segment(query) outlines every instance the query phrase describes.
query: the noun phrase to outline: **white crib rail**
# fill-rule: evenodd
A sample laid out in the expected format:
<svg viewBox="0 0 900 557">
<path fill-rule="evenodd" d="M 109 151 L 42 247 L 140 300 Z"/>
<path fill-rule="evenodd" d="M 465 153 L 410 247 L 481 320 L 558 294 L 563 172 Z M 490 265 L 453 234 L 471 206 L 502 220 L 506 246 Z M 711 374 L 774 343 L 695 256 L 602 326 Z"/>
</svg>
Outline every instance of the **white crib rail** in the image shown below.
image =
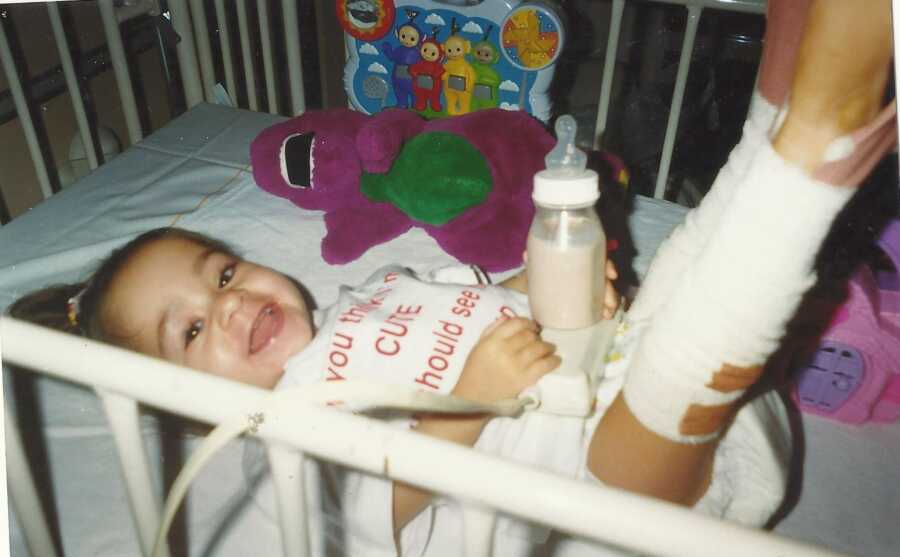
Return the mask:
<svg viewBox="0 0 900 557">
<path fill-rule="evenodd" d="M 133 88 L 119 28 L 119 24 L 114 11 L 112 0 L 97 0 L 113 67 L 117 87 L 123 110 L 131 144 L 136 144 L 142 139 L 143 135 Z"/>
<path fill-rule="evenodd" d="M 233 99 L 238 99 L 237 88 L 232 55 L 232 48 L 227 13 L 225 6 L 224 0 L 215 0 L 215 9 L 217 24 L 219 28 L 220 48 L 222 54 L 224 70 L 226 78 L 226 85 L 229 96 Z"/>
<path fill-rule="evenodd" d="M 168 0 L 172 23 L 175 30 L 181 38 L 176 48 L 187 108 L 194 106 L 204 100 L 203 88 L 198 67 L 194 36 L 189 9 L 186 0 Z"/>
<path fill-rule="evenodd" d="M 6 453 L 6 472 L 11 481 L 7 482 L 9 501 L 21 524 L 27 548 L 31 555 L 37 556 L 56 557 L 56 551 L 49 526 L 40 505 L 37 489 L 25 455 L 17 421 L 9 411 L 9 406 L 4 406 L 4 434 Z"/>
<path fill-rule="evenodd" d="M 40 186 L 44 199 L 49 198 L 53 193 L 46 162 L 42 154 L 36 131 L 29 111 L 24 93 L 6 35 L 5 29 L 0 24 L 0 61 L 3 67 L 25 135 L 28 148 L 35 166 Z"/>
<path fill-rule="evenodd" d="M 302 452 L 280 444 L 268 443 L 267 450 L 273 481 L 276 489 L 282 540 L 285 555 L 294 556 L 308 556 L 311 545 L 309 523 L 304 502 L 308 500 L 304 483 L 306 457 Z"/>
<path fill-rule="evenodd" d="M 140 431 L 139 411 L 136 399 L 97 387 L 96 391 L 102 402 L 116 444 L 123 476 L 125 480 L 133 517 L 139 537 L 140 545 L 145 555 L 149 555 L 152 550 L 160 520 L 161 505 L 157 492 L 153 487 L 151 471 Z M 168 557 L 168 551 L 166 547 L 159 557 Z"/>
<path fill-rule="evenodd" d="M 298 405 L 298 419 L 289 423 L 276 416 L 266 416 L 266 440 L 281 447 L 290 446 L 321 459 L 400 480 L 457 498 L 467 505 L 467 555 L 490 555 L 493 513 L 499 511 L 547 525 L 561 531 L 657 555 L 720 556 L 724 547 L 735 557 L 769 555 L 822 557 L 837 555 L 822 548 L 702 516 L 676 506 L 618 490 L 595 487 L 415 433 L 400 431 L 383 423 L 313 405 Z M 268 391 L 195 372 L 138 354 L 2 317 L 0 327 L 5 358 L 13 363 L 57 377 L 64 378 L 195 419 L 215 424 L 238 415 L 253 415 Z M 283 531 L 286 541 L 300 518 L 299 483 L 291 483 L 280 490 Z M 302 533 L 284 545 L 297 555 L 307 554 L 310 539 Z M 275 448 L 273 466 L 277 471 L 297 465 Z M 454 474 L 437 475 L 430 472 L 436 469 L 454 470 Z M 354 451 L 346 451 L 349 438 L 355 443 Z M 329 428 L 315 427 L 327 420 Z"/>
<path fill-rule="evenodd" d="M 297 6 L 295 2 L 283 1 L 282 6 L 282 19 L 285 29 L 285 44 L 287 59 L 291 101 L 291 114 L 296 115 L 302 114 L 306 109 L 306 103 L 303 85 L 303 73 L 299 35 L 297 11 Z"/>
<path fill-rule="evenodd" d="M 55 40 L 69 91 L 79 132 L 88 160 L 90 169 L 94 171 L 99 165 L 99 161 L 93 140 L 90 126 L 85 109 L 80 86 L 79 86 L 67 40 L 57 3 L 48 3 L 47 7 Z"/>
</svg>

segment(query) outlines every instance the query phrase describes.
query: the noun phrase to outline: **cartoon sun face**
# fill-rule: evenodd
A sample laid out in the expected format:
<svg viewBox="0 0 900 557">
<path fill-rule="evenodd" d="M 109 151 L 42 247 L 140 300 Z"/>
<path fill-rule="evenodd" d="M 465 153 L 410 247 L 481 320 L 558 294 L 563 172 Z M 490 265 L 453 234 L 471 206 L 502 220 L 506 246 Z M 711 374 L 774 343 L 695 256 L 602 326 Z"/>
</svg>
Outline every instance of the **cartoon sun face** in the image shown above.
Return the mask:
<svg viewBox="0 0 900 557">
<path fill-rule="evenodd" d="M 474 48 L 474 56 L 477 61 L 483 64 L 490 64 L 496 62 L 498 53 L 492 45 L 488 43 L 481 43 Z"/>
<path fill-rule="evenodd" d="M 403 25 L 398 29 L 397 34 L 399 40 L 402 45 L 406 47 L 414 47 L 419 43 L 420 37 L 419 31 L 414 27 L 410 25 Z"/>
<path fill-rule="evenodd" d="M 421 56 L 424 60 L 434 62 L 440 59 L 442 54 L 439 45 L 433 42 L 427 41 L 422 44 L 420 51 Z"/>
<path fill-rule="evenodd" d="M 447 58 L 452 60 L 461 58 L 468 52 L 469 42 L 466 40 L 456 36 L 450 36 L 444 44 Z"/>
<path fill-rule="evenodd" d="M 374 27 L 378 24 L 379 7 L 376 2 L 369 0 L 354 0 L 346 4 L 346 14 L 351 24 L 360 29 L 368 30 Z"/>
</svg>

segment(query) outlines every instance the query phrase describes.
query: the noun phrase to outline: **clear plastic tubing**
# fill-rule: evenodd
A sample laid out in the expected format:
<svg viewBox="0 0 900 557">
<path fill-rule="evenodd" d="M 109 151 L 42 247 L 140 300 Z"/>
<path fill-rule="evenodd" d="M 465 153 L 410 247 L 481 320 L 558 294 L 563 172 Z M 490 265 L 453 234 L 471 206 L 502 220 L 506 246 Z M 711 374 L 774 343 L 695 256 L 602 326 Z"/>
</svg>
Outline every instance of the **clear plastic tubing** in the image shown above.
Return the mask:
<svg viewBox="0 0 900 557">
<path fill-rule="evenodd" d="M 527 272 L 529 301 L 533 317 L 544 327 L 559 329 L 576 329 L 590 326 L 601 320 L 605 285 L 606 237 L 594 207 L 599 195 L 598 173 L 586 168 L 586 155 L 575 146 L 576 123 L 570 115 L 562 115 L 555 124 L 557 144 L 545 158 L 546 168 L 535 175 L 533 195 L 536 211 L 527 240 Z"/>
</svg>

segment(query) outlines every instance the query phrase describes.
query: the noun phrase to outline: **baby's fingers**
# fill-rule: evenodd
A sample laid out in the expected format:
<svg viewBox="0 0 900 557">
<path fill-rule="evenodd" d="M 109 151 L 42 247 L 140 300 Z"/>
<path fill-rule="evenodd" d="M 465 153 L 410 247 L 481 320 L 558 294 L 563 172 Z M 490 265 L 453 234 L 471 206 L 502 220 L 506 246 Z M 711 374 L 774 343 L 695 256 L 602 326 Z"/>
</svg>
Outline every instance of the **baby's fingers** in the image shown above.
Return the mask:
<svg viewBox="0 0 900 557">
<path fill-rule="evenodd" d="M 616 267 L 614 263 L 611 259 L 606 259 L 605 275 L 608 280 L 614 280 L 618 279 L 618 272 Z"/>
<path fill-rule="evenodd" d="M 607 281 L 604 296 L 604 300 L 603 319 L 611 319 L 618 309 L 621 302 L 621 297 L 611 281 Z"/>
<path fill-rule="evenodd" d="M 535 339 L 516 348 L 516 355 L 519 366 L 523 369 L 535 361 L 554 354 L 556 350 L 556 346 L 537 337 Z"/>
<path fill-rule="evenodd" d="M 561 358 L 555 354 L 550 354 L 532 361 L 525 369 L 525 375 L 531 379 L 532 384 L 545 375 L 558 368 L 561 363 Z"/>
</svg>

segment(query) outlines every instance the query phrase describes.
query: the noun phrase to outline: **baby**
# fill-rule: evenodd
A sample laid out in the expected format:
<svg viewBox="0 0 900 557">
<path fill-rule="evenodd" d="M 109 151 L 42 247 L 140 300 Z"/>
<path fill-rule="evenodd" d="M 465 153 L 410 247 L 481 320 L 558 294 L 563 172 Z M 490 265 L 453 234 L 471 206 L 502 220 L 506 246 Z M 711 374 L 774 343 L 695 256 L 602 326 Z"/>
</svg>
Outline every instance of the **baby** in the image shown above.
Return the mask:
<svg viewBox="0 0 900 557">
<path fill-rule="evenodd" d="M 661 247 L 613 351 L 622 357 L 607 369 L 607 379 L 598 392 L 597 413 L 586 421 L 534 413 L 512 418 L 421 416 L 401 423 L 424 434 L 475 447 L 589 481 L 620 487 L 753 525 L 763 525 L 777 508 L 784 490 L 784 464 L 779 449 L 782 410 L 775 396 L 761 397 L 742 407 L 742 395 L 759 379 L 801 297 L 813 281 L 812 261 L 833 219 L 859 183 L 894 140 L 892 109 L 879 113 L 891 52 L 889 4 L 884 0 L 862 6 L 840 0 L 769 2 L 770 20 L 757 94 L 741 140 L 707 197 Z M 366 376 L 488 403 L 514 397 L 559 365 L 553 346 L 543 341 L 521 294 L 497 286 L 425 283 L 399 267 L 380 270 L 358 289 L 343 289 L 335 305 L 314 314 L 297 284 L 283 274 L 241 259 L 218 241 L 182 230 L 164 229 L 146 233 L 113 254 L 86 283 L 40 292 L 15 304 L 13 314 L 264 388 Z M 347 553 L 393 552 L 396 534 L 401 550 L 439 554 L 462 536 L 457 511 L 418 488 L 350 472 L 337 490 Z M 498 525 L 494 551 L 503 555 L 526 554 L 549 533 L 511 523 Z M 775 118 L 791 91 L 791 106 L 784 118 Z M 801 43 L 793 40 L 802 21 L 808 19 Z M 527 289 L 520 276 L 506 286 Z"/>
</svg>

